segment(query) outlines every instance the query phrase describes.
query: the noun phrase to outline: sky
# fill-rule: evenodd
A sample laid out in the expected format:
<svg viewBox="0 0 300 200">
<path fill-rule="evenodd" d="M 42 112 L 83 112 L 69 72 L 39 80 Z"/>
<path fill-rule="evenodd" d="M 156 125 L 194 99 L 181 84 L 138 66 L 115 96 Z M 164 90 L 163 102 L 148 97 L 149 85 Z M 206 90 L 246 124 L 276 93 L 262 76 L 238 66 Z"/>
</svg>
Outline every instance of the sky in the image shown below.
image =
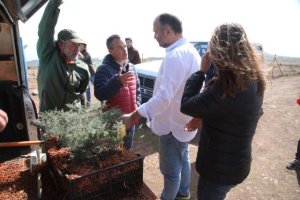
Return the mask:
<svg viewBox="0 0 300 200">
<path fill-rule="evenodd" d="M 250 41 L 262 44 L 265 52 L 283 56 L 300 57 L 300 0 L 188 0 L 153 0 L 149 1 L 141 0 L 64 0 L 64 2 L 60 7 L 60 14 L 56 28 L 55 39 L 60 30 L 67 28 L 74 30 L 87 44 L 88 50 L 93 58 L 98 58 L 102 59 L 108 52 L 105 44 L 108 37 L 113 34 L 119 34 L 122 38 L 131 37 L 133 41 L 133 46 L 137 48 L 143 58 L 154 57 L 163 57 L 165 53 L 164 49 L 160 47 L 154 38 L 153 27 L 153 21 L 160 13 L 169 13 L 175 15 L 182 21 L 183 31 L 183 36 L 190 41 L 209 41 L 213 30 L 219 25 L 223 23 L 240 23 L 244 28 Z M 20 33 L 25 47 L 25 59 L 28 61 L 33 60 L 37 60 L 36 48 L 38 25 L 47 3 L 40 10 L 25 23 L 20 22 Z"/>
</svg>

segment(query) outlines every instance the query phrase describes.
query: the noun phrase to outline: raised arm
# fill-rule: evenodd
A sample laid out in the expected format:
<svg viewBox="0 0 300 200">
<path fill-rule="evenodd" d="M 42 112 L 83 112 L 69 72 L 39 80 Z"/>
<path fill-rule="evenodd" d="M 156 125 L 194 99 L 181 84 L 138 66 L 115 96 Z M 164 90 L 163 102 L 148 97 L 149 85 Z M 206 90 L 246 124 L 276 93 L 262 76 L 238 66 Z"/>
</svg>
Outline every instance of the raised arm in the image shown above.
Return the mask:
<svg viewBox="0 0 300 200">
<path fill-rule="evenodd" d="M 60 11 L 58 8 L 63 2 L 62 0 L 50 0 L 44 11 L 44 12 L 38 27 L 38 35 L 37 50 L 37 54 L 40 60 L 40 62 L 43 62 L 43 60 L 47 60 L 52 54 L 52 52 L 55 47 L 54 35 L 55 31 L 55 27 L 57 23 Z"/>
</svg>

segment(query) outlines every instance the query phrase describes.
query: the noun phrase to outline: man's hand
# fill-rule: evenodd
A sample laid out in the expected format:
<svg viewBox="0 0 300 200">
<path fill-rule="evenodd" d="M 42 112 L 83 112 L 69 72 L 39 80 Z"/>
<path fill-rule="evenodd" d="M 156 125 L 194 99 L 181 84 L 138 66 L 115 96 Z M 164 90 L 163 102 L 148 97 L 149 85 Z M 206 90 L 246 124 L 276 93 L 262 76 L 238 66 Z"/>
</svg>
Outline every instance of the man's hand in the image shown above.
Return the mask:
<svg viewBox="0 0 300 200">
<path fill-rule="evenodd" d="M 127 72 L 123 74 L 122 73 L 122 69 L 120 69 L 118 73 L 118 77 L 120 81 L 121 81 L 123 85 L 126 85 L 130 83 L 131 82 L 135 81 L 135 74 L 132 72 Z"/>
<path fill-rule="evenodd" d="M 130 128 L 130 127 L 138 122 L 141 117 L 137 111 L 135 111 L 133 112 L 128 114 L 124 114 L 121 118 L 126 127 L 126 130 Z"/>
<path fill-rule="evenodd" d="M 202 127 L 202 119 L 198 118 L 193 118 L 186 124 L 185 129 L 185 130 L 191 132 L 191 131 L 195 131 L 197 129 Z"/>
<path fill-rule="evenodd" d="M 0 109 L 0 132 L 2 132 L 5 128 L 8 122 L 8 117 L 6 112 Z"/>
<path fill-rule="evenodd" d="M 55 7 L 57 7 L 58 8 L 62 3 L 63 5 L 63 0 L 54 0 Z"/>
</svg>

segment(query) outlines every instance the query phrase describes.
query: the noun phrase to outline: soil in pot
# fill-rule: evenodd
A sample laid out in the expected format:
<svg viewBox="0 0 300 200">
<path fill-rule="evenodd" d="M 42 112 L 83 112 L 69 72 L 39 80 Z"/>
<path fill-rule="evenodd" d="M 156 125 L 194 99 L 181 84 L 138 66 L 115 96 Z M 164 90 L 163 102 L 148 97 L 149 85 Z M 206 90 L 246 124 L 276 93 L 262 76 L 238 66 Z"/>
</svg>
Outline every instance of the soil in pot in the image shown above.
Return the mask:
<svg viewBox="0 0 300 200">
<path fill-rule="evenodd" d="M 31 174 L 29 167 L 30 158 L 16 158 L 11 160 L 0 163 L 0 199 L 21 200 L 33 200 L 37 199 L 37 178 L 36 173 L 40 172 L 42 175 L 42 195 L 41 199 L 44 200 L 65 199 L 65 195 L 60 192 L 59 186 L 55 182 L 53 178 L 47 165 L 44 165 L 40 167 Z M 149 188 L 143 183 L 141 189 L 137 191 L 132 191 L 128 193 L 123 195 L 119 200 L 156 200 L 157 198 Z"/>
<path fill-rule="evenodd" d="M 70 199 L 100 199 L 119 199 L 130 194 L 136 196 L 143 186 L 143 161 L 144 157 L 137 154 L 133 151 L 129 150 L 121 150 L 117 148 L 111 149 L 97 149 L 87 157 L 83 159 L 73 158 L 69 148 L 59 148 L 56 146 L 48 147 L 47 154 L 48 162 L 56 180 L 62 188 L 62 193 L 65 193 L 66 197 Z"/>
</svg>

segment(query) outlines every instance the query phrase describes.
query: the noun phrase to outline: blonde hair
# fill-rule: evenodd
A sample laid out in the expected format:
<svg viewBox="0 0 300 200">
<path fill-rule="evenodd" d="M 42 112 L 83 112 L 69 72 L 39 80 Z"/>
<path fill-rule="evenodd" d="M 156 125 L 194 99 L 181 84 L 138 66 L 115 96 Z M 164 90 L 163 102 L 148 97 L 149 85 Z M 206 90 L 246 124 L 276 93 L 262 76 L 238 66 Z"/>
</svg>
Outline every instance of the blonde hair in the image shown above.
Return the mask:
<svg viewBox="0 0 300 200">
<path fill-rule="evenodd" d="M 243 28 L 240 24 L 232 23 L 230 24 L 223 24 L 219 26 L 215 29 L 213 34 L 209 43 L 209 48 L 211 60 L 216 68 L 217 74 L 215 81 L 219 80 L 218 81 L 223 92 L 222 98 L 228 96 L 235 96 L 235 94 L 243 90 L 247 87 L 249 83 L 254 82 L 258 82 L 258 95 L 263 95 L 265 88 L 265 82 L 263 73 L 261 67 L 262 64 L 251 44 L 248 40 L 247 36 Z"/>
</svg>

